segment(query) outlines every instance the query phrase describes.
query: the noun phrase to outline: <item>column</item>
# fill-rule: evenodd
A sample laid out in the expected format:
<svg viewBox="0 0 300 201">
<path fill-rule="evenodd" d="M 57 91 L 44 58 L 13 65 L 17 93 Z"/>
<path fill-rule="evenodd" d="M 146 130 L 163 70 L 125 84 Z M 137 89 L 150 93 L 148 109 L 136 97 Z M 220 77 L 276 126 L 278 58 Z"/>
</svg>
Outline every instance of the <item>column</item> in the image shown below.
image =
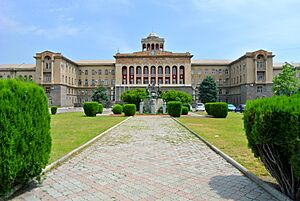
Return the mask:
<svg viewBox="0 0 300 201">
<path fill-rule="evenodd" d="M 134 79 L 133 80 L 133 84 L 137 84 L 136 79 L 137 78 L 136 75 L 136 65 L 133 66 L 133 72 L 134 70 L 133 75 Z"/>
<path fill-rule="evenodd" d="M 170 66 L 170 84 L 173 84 L 173 66 Z"/>
<path fill-rule="evenodd" d="M 181 65 L 177 66 L 177 86 L 180 82 L 180 66 Z"/>
</svg>

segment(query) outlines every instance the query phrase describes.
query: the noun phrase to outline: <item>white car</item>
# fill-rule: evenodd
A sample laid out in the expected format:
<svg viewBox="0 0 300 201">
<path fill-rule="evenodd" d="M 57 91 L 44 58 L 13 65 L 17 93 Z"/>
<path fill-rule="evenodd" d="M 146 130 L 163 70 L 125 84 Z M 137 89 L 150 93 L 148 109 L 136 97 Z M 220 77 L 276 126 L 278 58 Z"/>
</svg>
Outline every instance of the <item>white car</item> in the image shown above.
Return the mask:
<svg viewBox="0 0 300 201">
<path fill-rule="evenodd" d="M 205 105 L 202 103 L 197 103 L 195 109 L 195 111 L 205 111 Z"/>
</svg>

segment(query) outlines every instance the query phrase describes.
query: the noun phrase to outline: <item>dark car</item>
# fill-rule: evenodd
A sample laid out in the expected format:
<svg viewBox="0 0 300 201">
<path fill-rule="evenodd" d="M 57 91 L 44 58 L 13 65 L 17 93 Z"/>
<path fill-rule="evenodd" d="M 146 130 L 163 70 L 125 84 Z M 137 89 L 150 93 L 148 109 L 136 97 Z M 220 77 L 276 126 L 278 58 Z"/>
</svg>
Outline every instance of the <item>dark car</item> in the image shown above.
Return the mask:
<svg viewBox="0 0 300 201">
<path fill-rule="evenodd" d="M 246 105 L 244 104 L 240 104 L 240 106 L 239 104 L 237 108 L 236 106 L 235 112 L 244 112 L 245 108 Z"/>
</svg>

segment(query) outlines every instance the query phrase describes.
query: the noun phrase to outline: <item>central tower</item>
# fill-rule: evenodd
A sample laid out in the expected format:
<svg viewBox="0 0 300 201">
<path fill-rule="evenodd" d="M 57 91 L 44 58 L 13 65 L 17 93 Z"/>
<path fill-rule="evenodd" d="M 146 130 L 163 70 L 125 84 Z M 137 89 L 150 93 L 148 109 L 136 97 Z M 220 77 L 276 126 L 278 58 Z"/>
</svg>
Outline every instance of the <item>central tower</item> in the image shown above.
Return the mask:
<svg viewBox="0 0 300 201">
<path fill-rule="evenodd" d="M 144 38 L 143 37 L 141 41 L 142 47 L 142 51 L 150 51 L 155 50 L 164 51 L 164 42 L 165 42 L 163 38 L 160 38 L 157 34 L 152 32 L 152 33 L 149 34 L 148 37 Z"/>
</svg>

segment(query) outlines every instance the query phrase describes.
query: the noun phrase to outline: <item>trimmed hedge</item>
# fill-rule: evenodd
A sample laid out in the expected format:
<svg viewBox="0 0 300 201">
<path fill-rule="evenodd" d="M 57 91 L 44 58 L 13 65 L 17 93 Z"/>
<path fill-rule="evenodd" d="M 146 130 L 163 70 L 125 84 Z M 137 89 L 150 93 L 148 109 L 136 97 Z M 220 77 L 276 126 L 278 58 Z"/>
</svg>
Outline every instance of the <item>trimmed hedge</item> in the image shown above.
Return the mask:
<svg viewBox="0 0 300 201">
<path fill-rule="evenodd" d="M 112 112 L 115 114 L 122 114 L 123 108 L 123 106 L 119 104 L 115 104 L 112 109 Z"/>
<path fill-rule="evenodd" d="M 50 123 L 50 116 L 47 97 L 43 89 L 32 82 L 24 82 L 20 80 L 8 79 L 6 80 L 0 80 L 0 153 L 0 196 L 5 196 L 16 184 L 24 184 L 29 180 L 39 175 L 47 164 L 50 156 L 51 146 Z"/>
<path fill-rule="evenodd" d="M 125 104 L 123 108 L 123 109 L 125 116 L 134 116 L 136 112 L 136 105 L 134 104 Z"/>
<path fill-rule="evenodd" d="M 57 111 L 58 107 L 56 106 L 52 106 L 51 109 L 51 114 L 54 115 L 58 112 Z"/>
<path fill-rule="evenodd" d="M 189 110 L 189 108 L 185 106 L 182 106 L 182 113 L 180 114 L 185 115 L 187 115 Z"/>
<path fill-rule="evenodd" d="M 170 101 L 167 103 L 168 113 L 169 115 L 173 117 L 179 117 L 181 116 L 182 108 L 182 103 L 178 101 Z"/>
<path fill-rule="evenodd" d="M 295 95 L 290 97 L 280 96 L 269 98 L 259 99 L 247 102 L 244 114 L 244 125 L 248 141 L 248 145 L 252 150 L 255 156 L 260 158 L 266 168 L 277 181 L 281 189 L 281 191 L 294 200 L 300 200 L 300 95 Z"/>
<path fill-rule="evenodd" d="M 101 114 L 103 113 L 103 105 L 99 103 L 99 108 L 98 113 Z"/>
<path fill-rule="evenodd" d="M 97 112 L 98 114 L 99 108 L 99 103 L 97 102 L 85 102 L 83 106 L 84 112 L 86 116 L 90 116 L 92 117 L 96 116 Z"/>
<path fill-rule="evenodd" d="M 228 104 L 224 102 L 212 102 L 210 103 L 206 103 L 205 105 L 205 109 L 208 115 L 211 115 L 216 118 L 226 118 L 228 113 Z"/>
</svg>

